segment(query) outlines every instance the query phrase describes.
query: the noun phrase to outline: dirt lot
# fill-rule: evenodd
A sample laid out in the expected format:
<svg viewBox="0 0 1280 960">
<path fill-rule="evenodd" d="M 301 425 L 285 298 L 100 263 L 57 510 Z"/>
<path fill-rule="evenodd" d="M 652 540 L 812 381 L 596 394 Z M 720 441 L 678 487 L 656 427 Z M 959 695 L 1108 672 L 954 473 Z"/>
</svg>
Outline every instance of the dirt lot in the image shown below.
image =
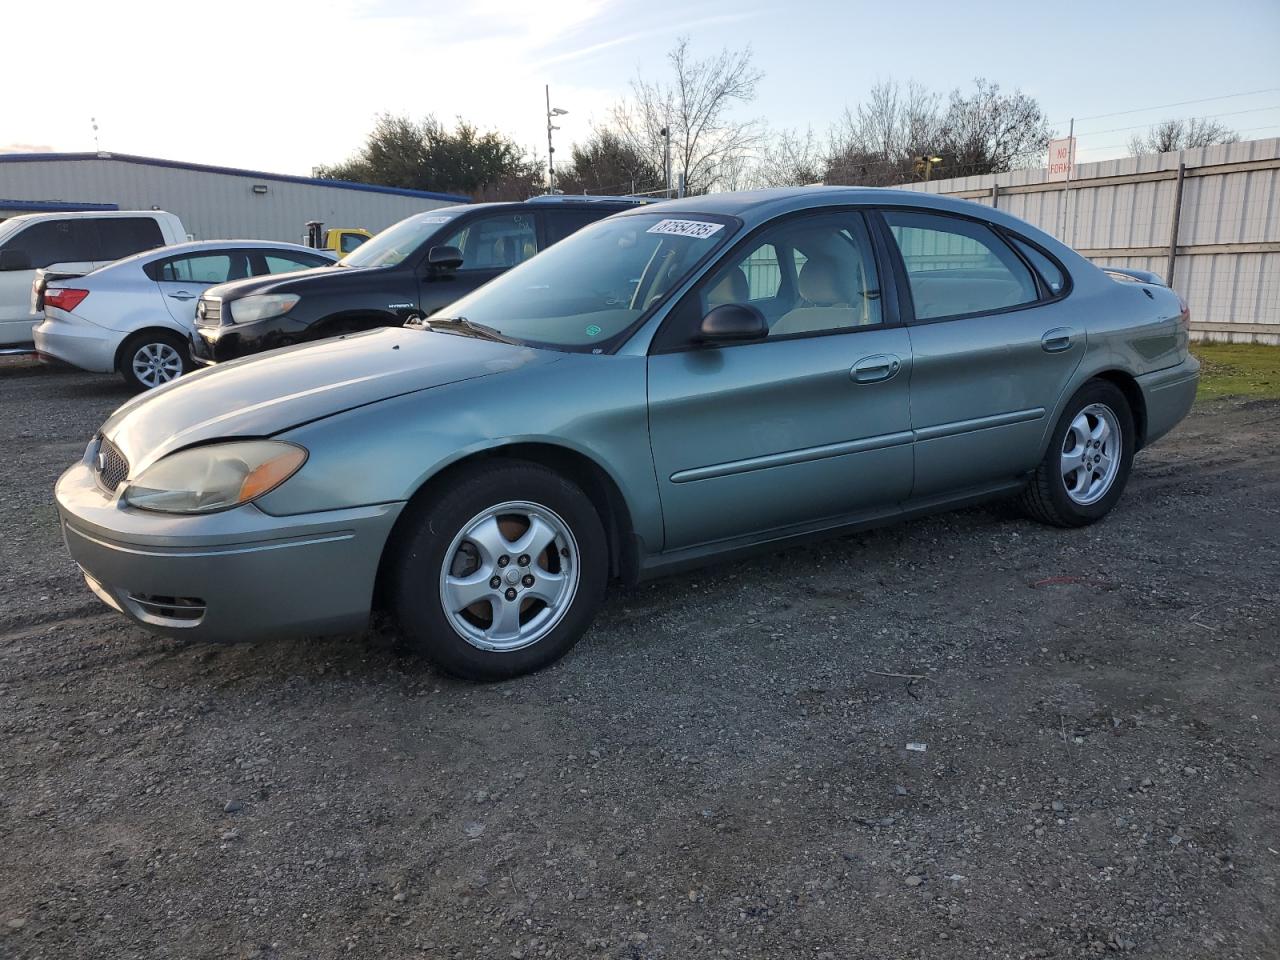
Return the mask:
<svg viewBox="0 0 1280 960">
<path fill-rule="evenodd" d="M 215 648 L 154 639 L 98 606 L 63 553 L 49 490 L 124 393 L 111 379 L 11 365 L 0 370 L 0 582 L 0 957 L 964 958 L 1133 956 L 1280 957 L 1280 607 L 1280 402 L 1213 400 L 1139 460 L 1127 495 L 1109 521 L 1079 532 L 1050 531 L 998 509 L 971 510 L 616 593 L 590 636 L 562 664 L 535 677 L 485 688 L 452 681 L 398 655 L 385 635 Z"/>
</svg>

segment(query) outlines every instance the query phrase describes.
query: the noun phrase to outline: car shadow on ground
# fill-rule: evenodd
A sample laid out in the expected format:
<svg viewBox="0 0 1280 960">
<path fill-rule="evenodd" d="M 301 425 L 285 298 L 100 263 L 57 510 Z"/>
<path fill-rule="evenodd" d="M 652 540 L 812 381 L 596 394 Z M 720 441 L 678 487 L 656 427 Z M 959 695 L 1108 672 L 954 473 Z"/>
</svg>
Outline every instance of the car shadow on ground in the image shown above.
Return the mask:
<svg viewBox="0 0 1280 960">
<path fill-rule="evenodd" d="M 577 647 L 563 659 L 531 677 L 507 680 L 497 687 L 533 682 L 554 683 L 585 671 L 612 674 L 617 666 L 611 659 L 636 653 L 638 648 L 673 643 L 730 622 L 756 623 L 746 608 L 759 604 L 759 621 L 797 609 L 829 607 L 846 611 L 859 603 L 859 590 L 849 588 L 850 564 L 864 576 L 861 588 L 876 589 L 884 571 L 895 569 L 911 545 L 942 536 L 961 538 L 1002 527 L 1039 529 L 1002 501 L 942 515 L 774 550 L 629 587 L 614 583 L 594 624 Z M 358 683 L 430 684 L 441 689 L 473 690 L 487 685 L 458 680 L 442 672 L 406 646 L 390 614 L 376 610 L 367 629 L 360 633 L 222 643 L 192 642 L 156 636 L 114 614 L 104 614 L 102 622 L 119 643 L 130 643 L 147 668 L 164 669 L 172 683 L 202 685 L 215 675 L 220 691 L 246 685 L 267 689 L 299 677 L 339 677 Z M 708 642 L 697 653 L 730 667 L 738 655 L 732 648 Z M 675 630 L 645 630 L 659 620 L 673 625 Z M 678 654 L 677 650 L 665 649 L 662 660 Z"/>
</svg>

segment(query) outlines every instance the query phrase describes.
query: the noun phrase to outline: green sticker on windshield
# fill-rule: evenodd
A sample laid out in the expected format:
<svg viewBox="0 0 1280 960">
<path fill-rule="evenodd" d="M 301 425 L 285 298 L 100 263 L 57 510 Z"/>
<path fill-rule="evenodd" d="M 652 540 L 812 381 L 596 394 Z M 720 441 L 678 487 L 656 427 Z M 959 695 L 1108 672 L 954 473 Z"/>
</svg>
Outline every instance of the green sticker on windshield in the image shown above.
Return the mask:
<svg viewBox="0 0 1280 960">
<path fill-rule="evenodd" d="M 600 334 L 602 328 L 594 323 L 586 327 L 586 332 L 588 336 L 594 337 Z"/>
</svg>

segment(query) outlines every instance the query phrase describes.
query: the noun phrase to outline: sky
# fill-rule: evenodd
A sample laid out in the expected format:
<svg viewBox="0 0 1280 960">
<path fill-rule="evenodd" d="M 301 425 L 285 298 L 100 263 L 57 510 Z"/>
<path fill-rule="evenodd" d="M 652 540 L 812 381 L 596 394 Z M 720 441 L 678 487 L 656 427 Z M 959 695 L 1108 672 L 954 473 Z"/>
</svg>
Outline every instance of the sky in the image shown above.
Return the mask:
<svg viewBox="0 0 1280 960">
<path fill-rule="evenodd" d="M 93 117 L 101 150 L 305 175 L 316 165 L 341 161 L 357 149 L 381 112 L 466 119 L 483 129 L 497 129 L 546 159 L 545 85 L 550 84 L 552 105 L 570 111 L 556 122 L 558 156 L 603 121 L 637 74 L 654 80 L 666 76 L 666 52 L 685 35 L 698 56 L 749 46 L 763 76 L 756 100 L 736 112 L 775 128 L 812 129 L 819 136 L 879 80 L 915 80 L 943 92 L 981 77 L 1036 96 L 1060 133 L 1075 116 L 1079 162 L 1125 156 L 1128 137 L 1165 117 L 1214 116 L 1250 139 L 1280 135 L 1280 0 L 1163 1 L 1117 0 L 870 3 L 791 0 L 464 0 L 460 2 L 237 0 L 167 2 L 59 0 L 56 17 L 31 0 L 7 0 L 0 15 L 4 34 L 39 42 L 5 44 L 6 71 L 29 95 L 15 96 L 13 87 L 0 104 L 0 151 L 94 150 Z"/>
</svg>

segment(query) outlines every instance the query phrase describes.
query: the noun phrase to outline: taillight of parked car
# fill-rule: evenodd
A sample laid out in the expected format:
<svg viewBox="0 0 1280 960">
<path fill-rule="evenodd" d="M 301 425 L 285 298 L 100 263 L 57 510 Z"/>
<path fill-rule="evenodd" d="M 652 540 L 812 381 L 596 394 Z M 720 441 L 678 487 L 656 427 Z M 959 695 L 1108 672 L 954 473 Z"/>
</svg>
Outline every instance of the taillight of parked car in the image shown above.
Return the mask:
<svg viewBox="0 0 1280 960">
<path fill-rule="evenodd" d="M 1180 319 L 1185 332 L 1189 335 L 1190 331 L 1190 313 L 1188 304 L 1184 297 L 1180 294 L 1176 294 L 1179 303 L 1181 311 Z"/>
<path fill-rule="evenodd" d="M 44 295 L 44 306 L 53 307 L 66 311 L 73 311 L 89 294 L 89 290 L 70 288 L 47 288 Z"/>
</svg>

